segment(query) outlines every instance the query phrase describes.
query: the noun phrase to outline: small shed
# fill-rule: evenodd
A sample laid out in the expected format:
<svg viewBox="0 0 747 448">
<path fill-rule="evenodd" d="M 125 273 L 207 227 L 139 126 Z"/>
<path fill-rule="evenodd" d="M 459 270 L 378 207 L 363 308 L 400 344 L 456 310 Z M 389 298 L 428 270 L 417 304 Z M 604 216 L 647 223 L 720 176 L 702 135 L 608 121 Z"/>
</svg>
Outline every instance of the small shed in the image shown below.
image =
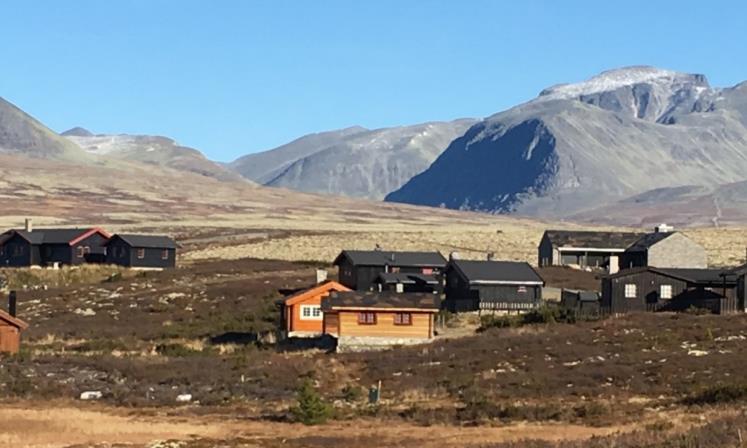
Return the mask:
<svg viewBox="0 0 747 448">
<path fill-rule="evenodd" d="M 15 294 L 11 291 L 9 302 L 9 311 L 0 310 L 0 353 L 17 353 L 20 349 L 21 332 L 28 328 L 28 324 L 15 316 L 16 310 Z"/>
<path fill-rule="evenodd" d="M 600 294 L 596 291 L 586 291 L 580 290 L 562 289 L 560 306 L 575 311 L 578 316 L 598 316 L 600 313 Z"/>
<path fill-rule="evenodd" d="M 321 308 L 321 301 L 331 293 L 350 291 L 350 289 L 334 281 L 327 281 L 296 293 L 280 300 L 282 329 L 286 337 L 314 337 L 323 334 L 323 314 Z"/>
<path fill-rule="evenodd" d="M 167 236 L 155 235 L 123 234 L 114 234 L 107 243 L 106 259 L 107 263 L 135 268 L 155 269 L 174 268 L 176 264 L 176 254 L 177 244 L 173 239 Z"/>
</svg>

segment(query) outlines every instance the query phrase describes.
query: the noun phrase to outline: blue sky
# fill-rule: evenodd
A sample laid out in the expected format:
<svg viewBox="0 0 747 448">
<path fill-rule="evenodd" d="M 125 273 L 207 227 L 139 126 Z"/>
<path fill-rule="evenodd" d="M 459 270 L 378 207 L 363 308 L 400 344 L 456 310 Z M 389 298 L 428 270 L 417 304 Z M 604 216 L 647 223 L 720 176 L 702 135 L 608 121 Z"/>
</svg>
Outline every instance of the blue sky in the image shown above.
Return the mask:
<svg viewBox="0 0 747 448">
<path fill-rule="evenodd" d="M 543 88 L 556 83 L 580 81 L 606 69 L 639 64 L 706 74 L 713 86 L 729 86 L 747 79 L 746 36 L 747 3 L 739 1 L 520 1 L 300 1 L 190 1 L 186 0 L 96 1 L 58 1 L 4 0 L 0 6 L 0 94 L 57 131 L 80 125 L 98 133 L 129 133 L 166 135 L 206 153 L 211 158 L 227 161 L 240 155 L 274 147 L 308 133 L 357 125 L 371 128 L 489 115 L 534 97 Z"/>
</svg>

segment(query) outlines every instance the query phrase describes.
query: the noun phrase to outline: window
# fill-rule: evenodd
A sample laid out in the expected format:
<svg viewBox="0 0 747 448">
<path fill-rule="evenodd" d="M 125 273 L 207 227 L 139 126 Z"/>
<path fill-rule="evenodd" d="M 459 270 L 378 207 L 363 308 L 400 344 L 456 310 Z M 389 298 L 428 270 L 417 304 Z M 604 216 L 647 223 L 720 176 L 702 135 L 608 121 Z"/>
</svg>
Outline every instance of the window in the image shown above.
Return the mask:
<svg viewBox="0 0 747 448">
<path fill-rule="evenodd" d="M 91 253 L 91 249 L 90 246 L 84 246 L 84 252 L 85 254 L 89 254 Z"/>
<path fill-rule="evenodd" d="M 375 325 L 376 323 L 376 314 L 372 312 L 362 312 L 358 313 L 358 324 L 363 325 Z"/>
<path fill-rule="evenodd" d="M 13 256 L 20 256 L 24 255 L 24 246 L 20 245 L 15 245 L 17 246 L 13 246 Z"/>
<path fill-rule="evenodd" d="M 660 288 L 660 298 L 663 299 L 672 299 L 672 285 L 661 285 Z"/>
<path fill-rule="evenodd" d="M 162 250 L 161 259 L 164 260 L 168 260 L 169 258 L 169 253 L 168 249 L 164 249 Z"/>
<path fill-rule="evenodd" d="M 527 290 L 526 286 L 519 286 L 517 290 L 518 293 L 526 293 L 527 291 Z"/>
<path fill-rule="evenodd" d="M 431 275 L 434 273 L 432 268 L 422 268 L 421 272 L 425 275 Z"/>
<path fill-rule="evenodd" d="M 2 256 L 6 253 L 5 252 L 4 246 L 0 246 L 0 256 Z"/>
<path fill-rule="evenodd" d="M 625 298 L 637 298 L 637 285 L 635 284 L 625 284 L 624 290 L 625 294 Z"/>
<path fill-rule="evenodd" d="M 399 273 L 400 271 L 400 267 L 391 267 L 390 270 L 390 272 L 395 273 Z"/>
<path fill-rule="evenodd" d="M 143 248 L 138 248 L 137 251 L 137 258 L 139 259 L 143 259 L 145 256 L 145 249 Z"/>
<path fill-rule="evenodd" d="M 394 316 L 394 325 L 412 325 L 412 317 L 411 313 L 395 313 Z"/>
<path fill-rule="evenodd" d="M 83 258 L 85 254 L 83 246 L 77 246 L 76 249 L 76 254 L 77 258 Z"/>
<path fill-rule="evenodd" d="M 300 320 L 322 320 L 322 313 L 321 309 L 319 305 L 301 305 L 300 312 Z"/>
</svg>

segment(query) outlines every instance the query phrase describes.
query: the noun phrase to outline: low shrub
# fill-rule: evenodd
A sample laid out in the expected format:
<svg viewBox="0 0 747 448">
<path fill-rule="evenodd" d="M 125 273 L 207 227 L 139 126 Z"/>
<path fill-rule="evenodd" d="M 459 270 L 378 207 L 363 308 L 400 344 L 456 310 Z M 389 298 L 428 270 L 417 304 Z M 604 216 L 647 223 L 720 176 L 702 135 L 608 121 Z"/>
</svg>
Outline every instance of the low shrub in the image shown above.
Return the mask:
<svg viewBox="0 0 747 448">
<path fill-rule="evenodd" d="M 332 416 L 332 409 L 330 405 L 324 401 L 323 397 L 319 393 L 314 387 L 310 379 L 306 378 L 297 391 L 297 396 L 298 404 L 291 409 L 292 414 L 296 420 L 306 425 L 316 425 L 325 423 Z"/>
<path fill-rule="evenodd" d="M 342 390 L 342 396 L 345 401 L 349 403 L 355 403 L 361 401 L 364 397 L 364 390 L 360 386 L 354 385 L 346 385 Z"/>
<path fill-rule="evenodd" d="M 704 389 L 683 399 L 683 403 L 689 406 L 694 405 L 708 405 L 724 403 L 730 403 L 747 400 L 747 385 L 743 384 L 737 385 L 732 384 L 730 385 L 717 385 L 710 387 Z"/>
<path fill-rule="evenodd" d="M 192 356 L 199 355 L 203 353 L 203 351 L 194 349 L 181 344 L 173 343 L 168 343 L 164 344 L 160 344 L 156 346 L 156 350 L 160 355 L 168 357 L 187 357 Z"/>
<path fill-rule="evenodd" d="M 481 316 L 481 323 L 480 330 L 483 331 L 490 328 L 504 328 L 519 327 L 525 325 L 544 324 L 565 323 L 572 324 L 578 321 L 575 311 L 567 308 L 552 306 L 542 306 L 524 314 L 518 315 L 501 316 L 487 315 Z"/>
</svg>

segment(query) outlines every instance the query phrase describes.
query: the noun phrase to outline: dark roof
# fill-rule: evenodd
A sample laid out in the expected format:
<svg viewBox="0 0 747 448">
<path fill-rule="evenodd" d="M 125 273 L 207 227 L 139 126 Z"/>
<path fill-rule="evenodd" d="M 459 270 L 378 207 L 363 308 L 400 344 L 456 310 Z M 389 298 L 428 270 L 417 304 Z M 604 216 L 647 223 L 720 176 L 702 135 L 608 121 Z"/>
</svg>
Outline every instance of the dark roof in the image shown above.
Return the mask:
<svg viewBox="0 0 747 448">
<path fill-rule="evenodd" d="M 640 233 L 625 232 L 589 231 L 548 230 L 547 230 L 545 234 L 554 246 L 561 247 L 596 248 L 625 249 L 629 247 L 644 235 Z"/>
<path fill-rule="evenodd" d="M 471 283 L 496 283 L 519 284 L 531 283 L 544 284 L 544 280 L 539 275 L 527 262 L 496 261 L 452 260 L 451 264 Z"/>
<path fill-rule="evenodd" d="M 329 296 L 322 299 L 322 309 L 325 310 L 351 308 L 356 309 L 360 308 L 383 309 L 391 310 L 402 309 L 432 310 L 437 312 L 440 308 L 440 300 L 438 295 L 430 293 L 411 293 L 367 292 L 352 291 L 348 292 L 332 292 Z"/>
<path fill-rule="evenodd" d="M 726 279 L 727 283 L 736 283 L 736 277 L 727 270 L 721 269 L 695 269 L 673 268 L 654 268 L 655 273 L 657 271 L 667 275 L 694 283 L 722 283 Z"/>
<path fill-rule="evenodd" d="M 637 252 L 644 251 L 648 249 L 652 246 L 674 234 L 676 232 L 652 232 L 644 235 L 628 248 L 627 251 L 632 252 Z"/>
<path fill-rule="evenodd" d="M 161 248 L 176 249 L 176 242 L 171 238 L 167 236 L 148 235 L 130 234 L 115 234 L 110 241 L 111 241 L 118 237 L 119 238 L 132 247 L 139 248 Z"/>
<path fill-rule="evenodd" d="M 671 277 L 690 283 L 697 284 L 721 284 L 726 280 L 726 285 L 733 285 L 737 282 L 735 273 L 727 269 L 698 269 L 642 267 L 623 270 L 615 274 L 608 276 L 608 278 L 619 278 L 648 271 L 654 273 Z"/>
<path fill-rule="evenodd" d="M 335 260 L 334 264 L 337 265 L 341 262 L 343 258 L 348 258 L 354 265 L 369 266 L 385 266 L 383 265 L 406 267 L 444 267 L 446 264 L 446 259 L 438 252 L 385 251 L 375 250 L 370 251 L 348 250 L 343 250 Z"/>
<path fill-rule="evenodd" d="M 414 273 L 380 273 L 375 281 L 380 283 L 389 284 L 395 284 L 399 283 L 404 284 L 416 284 L 420 283 L 437 284 L 438 280 L 433 275 L 429 275 Z"/>
<path fill-rule="evenodd" d="M 25 230 L 14 229 L 6 232 L 7 237 L 4 241 L 1 237 L 0 242 L 3 242 L 16 234 L 20 236 L 32 245 L 49 244 L 68 244 L 85 235 L 100 232 L 108 238 L 108 235 L 100 229 L 96 228 L 39 228 L 29 232 Z"/>
<path fill-rule="evenodd" d="M 583 290 L 563 289 L 563 294 L 569 293 L 575 296 L 579 301 L 586 302 L 594 302 L 599 300 L 600 298 L 599 292 L 590 290 Z"/>
</svg>

